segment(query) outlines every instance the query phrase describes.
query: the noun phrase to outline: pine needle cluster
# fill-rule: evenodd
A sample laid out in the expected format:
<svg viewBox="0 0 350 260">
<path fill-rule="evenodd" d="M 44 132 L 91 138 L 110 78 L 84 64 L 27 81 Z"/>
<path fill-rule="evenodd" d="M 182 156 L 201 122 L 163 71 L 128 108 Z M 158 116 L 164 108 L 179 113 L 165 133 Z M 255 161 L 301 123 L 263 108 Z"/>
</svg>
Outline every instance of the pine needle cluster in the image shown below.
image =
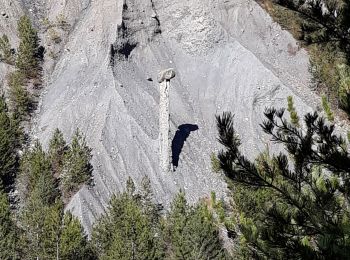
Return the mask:
<svg viewBox="0 0 350 260">
<path fill-rule="evenodd" d="M 348 259 L 348 253 L 350 249 L 350 231 L 349 187 L 350 157 L 347 150 L 344 146 L 345 140 L 334 133 L 334 126 L 326 123 L 324 119 L 316 113 L 309 113 L 304 118 L 306 129 L 302 129 L 287 121 L 284 117 L 284 109 L 278 110 L 272 108 L 265 111 L 266 120 L 262 123 L 262 130 L 271 137 L 273 142 L 284 146 L 285 152 L 274 155 L 262 154 L 254 161 L 247 159 L 240 151 L 240 141 L 237 137 L 233 124 L 233 114 L 225 113 L 217 117 L 217 125 L 219 133 L 219 141 L 225 147 L 219 154 L 221 168 L 231 183 L 233 198 L 238 208 L 240 217 L 238 226 L 242 234 L 240 244 L 241 253 L 244 258 L 275 259 Z"/>
</svg>

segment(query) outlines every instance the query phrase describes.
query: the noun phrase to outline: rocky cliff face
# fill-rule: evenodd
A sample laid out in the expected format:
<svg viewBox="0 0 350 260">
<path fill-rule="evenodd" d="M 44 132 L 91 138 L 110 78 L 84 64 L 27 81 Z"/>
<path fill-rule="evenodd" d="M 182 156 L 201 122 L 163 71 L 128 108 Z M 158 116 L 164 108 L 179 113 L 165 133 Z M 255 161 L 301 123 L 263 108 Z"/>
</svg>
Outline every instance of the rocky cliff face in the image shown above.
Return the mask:
<svg viewBox="0 0 350 260">
<path fill-rule="evenodd" d="M 20 1 L 0 0 L 0 4 L 5 12 L 14 12 L 0 24 L 0 31 L 14 35 L 10 38 L 15 42 L 15 20 L 23 12 L 29 12 L 38 25 L 45 17 L 52 20 L 63 13 L 71 27 L 60 45 L 60 51 L 54 63 L 48 56 L 45 63 L 51 63 L 45 74 L 45 84 L 40 107 L 34 121 L 33 134 L 46 144 L 55 128 L 59 127 L 68 138 L 78 126 L 87 135 L 88 143 L 93 148 L 94 156 L 93 162 L 95 186 L 91 189 L 83 188 L 72 199 L 68 208 L 81 218 L 84 225 L 89 228 L 97 215 L 102 213 L 112 193 L 122 190 L 129 175 L 137 182 L 145 175 L 150 176 L 157 200 L 167 205 L 172 197 L 180 188 L 185 191 L 191 202 L 216 190 L 219 197 L 225 194 L 225 185 L 221 176 L 211 172 L 210 154 L 218 149 L 215 126 L 215 114 L 229 110 L 236 114 L 236 127 L 242 138 L 244 151 L 249 155 L 255 155 L 270 143 L 257 126 L 262 120 L 264 108 L 270 106 L 285 107 L 287 95 L 293 95 L 299 112 L 304 113 L 315 107 L 316 99 L 309 90 L 308 59 L 306 52 L 298 47 L 291 35 L 279 27 L 254 1 L 245 0 L 52 0 Z M 175 172 L 168 175 L 159 171 L 158 123 L 159 87 L 156 79 L 159 71 L 169 67 L 175 68 L 177 74 L 170 84 L 170 113 L 173 156 L 178 165 Z M 4 75 L 5 68 L 0 67 L 0 74 Z"/>
</svg>

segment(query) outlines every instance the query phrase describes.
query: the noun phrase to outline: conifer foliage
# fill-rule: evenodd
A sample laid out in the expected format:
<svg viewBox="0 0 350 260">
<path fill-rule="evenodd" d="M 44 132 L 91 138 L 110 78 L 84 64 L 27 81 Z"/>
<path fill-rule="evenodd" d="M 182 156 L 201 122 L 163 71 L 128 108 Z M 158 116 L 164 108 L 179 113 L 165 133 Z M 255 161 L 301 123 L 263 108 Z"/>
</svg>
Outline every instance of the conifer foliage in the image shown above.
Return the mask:
<svg viewBox="0 0 350 260">
<path fill-rule="evenodd" d="M 121 194 L 116 195 L 112 198 L 108 209 L 108 213 L 99 220 L 93 232 L 93 242 L 96 252 L 100 259 L 159 259 L 163 257 L 164 252 L 162 246 L 160 234 L 160 227 L 158 221 L 153 221 L 158 216 L 152 211 L 147 211 L 149 205 L 142 204 L 145 200 L 136 191 L 133 181 L 129 178 L 127 185 L 127 191 Z"/>
<path fill-rule="evenodd" d="M 63 223 L 61 229 L 59 244 L 60 244 L 59 253 L 59 259 L 66 260 L 76 259 L 77 260 L 85 260 L 94 259 L 93 255 L 90 249 L 88 244 L 87 237 L 80 223 L 81 222 L 68 211 L 63 218 Z"/>
<path fill-rule="evenodd" d="M 20 179 L 22 187 L 21 194 L 21 200 L 23 207 L 20 211 L 20 222 L 23 227 L 25 241 L 24 244 L 24 251 L 29 259 L 46 259 L 55 254 L 57 241 L 57 236 L 60 223 L 60 219 L 62 214 L 62 205 L 59 200 L 58 184 L 51 172 L 50 163 L 46 154 L 39 143 L 37 142 L 32 150 L 28 152 L 23 158 L 22 162 Z"/>
<path fill-rule="evenodd" d="M 261 156 L 254 162 L 247 159 L 239 150 L 240 142 L 233 127 L 233 116 L 229 112 L 217 117 L 217 124 L 220 143 L 224 146 L 224 150 L 219 153 L 220 166 L 229 181 L 233 183 L 232 187 L 234 198 L 240 214 L 239 226 L 242 233 L 241 246 L 243 254 L 247 257 L 255 257 L 265 259 L 347 259 L 350 248 L 349 174 L 350 170 L 350 158 L 345 146 L 345 141 L 334 133 L 334 126 L 326 124 L 324 119 L 319 117 L 317 113 L 308 114 L 303 118 L 307 129 L 301 129 L 288 122 L 283 116 L 285 111 L 272 108 L 265 111 L 266 120 L 262 125 L 263 130 L 271 137 L 273 142 L 283 145 L 288 155 L 282 153 L 271 156 L 267 154 Z"/>
<path fill-rule="evenodd" d="M 65 179 L 67 174 L 71 174 L 70 179 L 72 183 L 69 195 L 73 195 L 72 191 L 77 191 L 81 185 L 88 184 L 92 171 L 89 160 L 91 156 L 91 149 L 87 146 L 84 136 L 77 130 L 70 145 L 66 143 L 61 132 L 57 129 L 49 143 L 49 149 L 47 153 L 38 141 L 24 153 L 20 161 L 19 173 L 17 180 L 18 199 L 15 204 L 16 208 L 16 216 L 11 212 L 8 195 L 2 192 L 0 186 L 0 258 L 5 260 L 58 259 L 66 260 L 123 259 L 194 259 L 226 259 L 227 255 L 219 235 L 219 230 L 213 215 L 203 201 L 196 206 L 188 206 L 184 193 L 177 195 L 168 213 L 164 214 L 163 208 L 155 202 L 150 181 L 147 177 L 142 179 L 140 189 L 136 189 L 134 182 L 129 178 L 127 182 L 125 192 L 113 196 L 106 213 L 96 221 L 92 234 L 92 240 L 89 241 L 79 220 L 69 212 L 64 212 L 64 207 L 68 200 Z"/>
<path fill-rule="evenodd" d="M 15 123 L 10 116 L 5 100 L 5 99 L 2 95 L 0 98 L 0 186 L 2 182 L 4 185 L 9 183 L 14 177 L 17 164 L 17 153 L 16 149 L 18 148 L 17 138 L 17 134 L 18 130 Z"/>
<path fill-rule="evenodd" d="M 163 216 L 155 209 L 159 208 L 155 203 L 150 200 L 150 196 L 144 196 L 150 188 L 144 185 L 139 193 L 136 190 L 133 181 L 129 179 L 126 191 L 113 197 L 107 212 L 97 223 L 93 231 L 92 238 L 93 247 L 99 259 L 181 259 L 185 260 L 223 259 L 227 258 L 226 251 L 223 246 L 219 236 L 218 228 L 212 214 L 208 209 L 207 205 L 202 202 L 197 206 L 189 206 L 185 198 L 185 194 L 181 192 L 174 198 L 172 205 L 168 213 Z M 141 183 L 150 183 L 146 177 Z"/>
<path fill-rule="evenodd" d="M 26 119 L 26 118 L 33 109 L 32 104 L 33 106 L 32 98 L 30 94 L 25 87 L 25 80 L 24 76 L 21 72 L 17 71 L 13 72 L 8 75 L 9 95 L 11 101 L 12 109 L 14 113 L 14 114 L 18 119 L 22 120 Z"/>
<path fill-rule="evenodd" d="M 195 260 L 214 259 L 224 259 L 227 257 L 220 240 L 218 228 L 214 225 L 215 221 L 212 214 L 208 209 L 204 202 L 200 202 L 198 205 L 193 207 L 188 205 L 184 193 L 180 192 L 174 199 L 169 213 L 166 220 L 165 237 L 168 242 L 168 251 L 171 259 L 191 259 Z"/>
<path fill-rule="evenodd" d="M 303 19 L 302 29 L 303 33 L 302 39 L 308 43 L 326 43 L 331 42 L 341 49 L 345 54 L 349 53 L 350 47 L 350 20 L 349 16 L 350 10 L 350 4 L 349 0 L 331 1 L 333 0 L 319 0 L 311 1 L 303 0 L 299 1 L 287 0 L 275 0 L 276 3 L 299 14 Z"/>
<path fill-rule="evenodd" d="M 74 133 L 71 144 L 65 156 L 64 161 L 64 166 L 62 177 L 62 186 L 63 192 L 67 195 L 74 193 L 84 184 L 91 184 L 92 180 L 92 171 L 93 169 L 90 160 L 92 159 L 91 148 L 88 147 L 86 141 L 85 136 L 82 135 L 78 129 Z"/>
<path fill-rule="evenodd" d="M 39 43 L 39 38 L 36 31 L 33 26 L 28 16 L 22 16 L 18 23 L 18 34 L 20 42 L 18 49 L 18 52 L 16 62 L 16 66 L 20 72 L 28 78 L 32 78 L 37 76 L 39 71 L 39 61 L 38 57 Z"/>
<path fill-rule="evenodd" d="M 295 28 L 290 31 L 307 47 L 310 57 L 311 71 L 314 77 L 313 79 L 319 89 L 327 94 L 327 99 L 330 99 L 333 106 L 338 106 L 350 114 L 350 96 L 349 81 L 350 73 L 349 69 L 350 61 L 350 15 L 350 0 L 315 0 L 311 1 L 305 0 L 298 1 L 290 0 L 272 0 L 272 8 L 266 8 L 271 11 L 272 16 L 286 28 Z M 263 0 L 269 3 L 270 0 Z"/>
<path fill-rule="evenodd" d="M 1 39 L 0 37 L 0 59 L 12 65 L 14 63 L 17 69 L 7 75 L 8 80 L 10 104 L 16 118 L 20 121 L 26 120 L 28 116 L 32 112 L 35 105 L 34 102 L 33 95 L 29 92 L 27 87 L 30 82 L 30 79 L 39 79 L 40 66 L 39 51 L 39 39 L 37 33 L 32 24 L 28 16 L 22 16 L 18 22 L 18 34 L 20 42 L 17 51 L 16 56 L 10 45 L 9 40 L 5 34 Z"/>
<path fill-rule="evenodd" d="M 52 168 L 54 174 L 57 178 L 62 174 L 65 156 L 69 148 L 65 140 L 62 132 L 58 129 L 56 129 L 50 141 L 49 146 L 48 155 L 50 159 Z"/>
<path fill-rule="evenodd" d="M 36 142 L 33 147 L 24 154 L 21 161 L 21 171 L 19 176 L 17 185 L 19 192 L 20 203 L 19 216 L 19 226 L 22 227 L 22 234 L 21 247 L 23 252 L 22 259 L 93 259 L 93 255 L 89 250 L 87 237 L 78 219 L 72 216 L 69 212 L 64 213 L 64 204 L 60 181 L 60 171 L 63 167 L 64 162 L 63 158 L 66 151 L 69 153 L 70 149 L 66 144 L 62 134 L 59 130 L 56 130 L 54 135 L 50 142 L 49 153 L 44 150 L 39 142 Z"/>
<path fill-rule="evenodd" d="M 288 104 L 287 109 L 290 115 L 291 121 L 291 123 L 295 126 L 299 126 L 299 118 L 295 108 L 293 98 L 292 96 L 288 96 L 287 98 L 287 102 Z"/>
<path fill-rule="evenodd" d="M 0 61 L 7 62 L 5 63 L 12 64 L 14 61 L 14 54 L 8 37 L 6 36 L 8 35 L 2 35 L 4 36 L 0 37 Z"/>
<path fill-rule="evenodd" d="M 19 245 L 18 230 L 17 230 L 11 215 L 10 206 L 9 201 L 8 203 L 8 198 L 5 193 L 0 190 L 0 259 L 5 260 L 14 260 L 19 259 Z"/>
</svg>

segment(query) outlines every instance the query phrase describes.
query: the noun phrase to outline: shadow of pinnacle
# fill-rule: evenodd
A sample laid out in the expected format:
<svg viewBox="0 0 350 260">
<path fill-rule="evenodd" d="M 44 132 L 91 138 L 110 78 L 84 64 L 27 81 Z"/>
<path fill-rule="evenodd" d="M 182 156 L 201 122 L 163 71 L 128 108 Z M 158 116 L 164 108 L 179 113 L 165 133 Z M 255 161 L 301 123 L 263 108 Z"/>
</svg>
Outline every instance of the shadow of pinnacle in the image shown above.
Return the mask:
<svg viewBox="0 0 350 260">
<path fill-rule="evenodd" d="M 178 127 L 178 128 L 172 141 L 171 150 L 172 148 L 172 164 L 175 170 L 177 166 L 178 168 L 179 159 L 182 149 L 186 140 L 189 136 L 192 131 L 195 131 L 199 129 L 198 125 L 192 124 L 183 124 Z"/>
</svg>

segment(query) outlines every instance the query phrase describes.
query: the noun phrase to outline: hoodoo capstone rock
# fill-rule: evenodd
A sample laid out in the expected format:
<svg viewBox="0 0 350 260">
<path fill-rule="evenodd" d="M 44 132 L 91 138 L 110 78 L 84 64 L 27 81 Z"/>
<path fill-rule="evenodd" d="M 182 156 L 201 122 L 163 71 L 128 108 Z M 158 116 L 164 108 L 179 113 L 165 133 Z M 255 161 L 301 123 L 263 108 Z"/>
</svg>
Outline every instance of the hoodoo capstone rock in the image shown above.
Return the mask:
<svg viewBox="0 0 350 260">
<path fill-rule="evenodd" d="M 161 83 L 166 80 L 167 81 L 168 81 L 173 78 L 174 78 L 176 74 L 174 69 L 173 68 L 169 68 L 169 69 L 164 70 L 159 73 L 158 78 L 158 82 Z"/>
</svg>

